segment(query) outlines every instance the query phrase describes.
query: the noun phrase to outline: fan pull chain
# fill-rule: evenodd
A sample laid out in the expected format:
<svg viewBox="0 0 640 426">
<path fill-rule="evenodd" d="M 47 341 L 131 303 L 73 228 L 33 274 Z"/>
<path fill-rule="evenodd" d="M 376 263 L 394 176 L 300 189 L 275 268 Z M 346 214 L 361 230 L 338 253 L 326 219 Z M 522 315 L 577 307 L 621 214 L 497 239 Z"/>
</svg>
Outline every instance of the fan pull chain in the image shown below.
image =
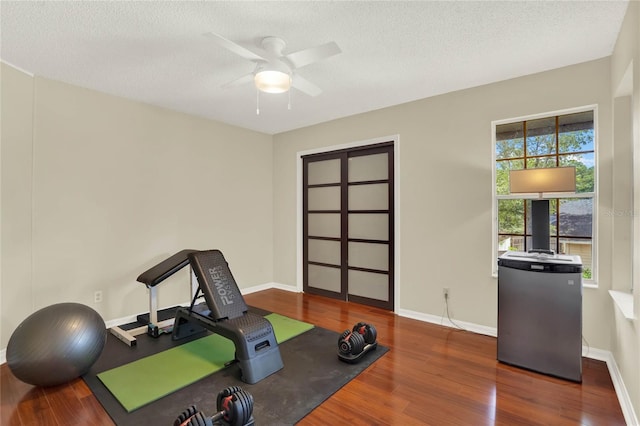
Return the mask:
<svg viewBox="0 0 640 426">
<path fill-rule="evenodd" d="M 259 103 L 259 96 L 260 90 L 258 89 L 256 89 L 256 115 L 258 115 L 260 114 Z"/>
</svg>

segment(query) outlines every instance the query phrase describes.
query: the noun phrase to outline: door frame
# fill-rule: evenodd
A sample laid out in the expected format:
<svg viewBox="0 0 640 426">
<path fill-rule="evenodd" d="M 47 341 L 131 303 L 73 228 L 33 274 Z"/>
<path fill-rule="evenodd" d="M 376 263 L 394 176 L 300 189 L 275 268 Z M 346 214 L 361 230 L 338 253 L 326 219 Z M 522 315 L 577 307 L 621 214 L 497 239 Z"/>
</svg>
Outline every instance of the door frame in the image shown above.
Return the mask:
<svg viewBox="0 0 640 426">
<path fill-rule="evenodd" d="M 394 234 L 393 243 L 395 248 L 394 253 L 394 268 L 393 272 L 394 288 L 394 302 L 393 311 L 397 313 L 400 305 L 400 234 L 400 166 L 400 139 L 398 134 L 394 135 L 336 145 L 329 146 L 296 152 L 296 165 L 297 169 L 296 184 L 296 286 L 297 292 L 303 292 L 303 177 L 303 161 L 302 157 L 307 155 L 327 153 L 333 151 L 355 148 L 387 142 L 393 142 L 394 168 L 394 203 L 393 222 Z"/>
</svg>

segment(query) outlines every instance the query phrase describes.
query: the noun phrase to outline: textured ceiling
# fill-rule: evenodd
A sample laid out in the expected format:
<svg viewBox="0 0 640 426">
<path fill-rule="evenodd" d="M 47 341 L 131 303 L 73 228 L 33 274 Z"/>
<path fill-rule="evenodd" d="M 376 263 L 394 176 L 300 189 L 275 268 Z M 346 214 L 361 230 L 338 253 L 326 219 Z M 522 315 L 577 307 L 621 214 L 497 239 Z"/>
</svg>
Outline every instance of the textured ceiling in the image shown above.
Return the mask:
<svg viewBox="0 0 640 426">
<path fill-rule="evenodd" d="M 311 2 L 178 2 L 174 1 L 106 2 L 93 1 L 73 2 L 0 2 L 0 59 L 32 74 L 271 134 L 431 96 L 600 58 L 611 55 L 628 3 L 624 1 L 597 1 L 471 1 Z M 215 32 L 257 53 L 263 36 L 278 36 L 288 42 L 284 54 L 335 40 L 343 53 L 299 70 L 299 74 L 324 90 L 318 97 L 310 97 L 294 89 L 291 93 L 292 110 L 287 110 L 287 94 L 260 95 L 260 115 L 256 115 L 256 89 L 250 84 L 226 89 L 220 86 L 254 70 L 252 63 L 232 53 L 202 35 L 207 32 Z"/>
</svg>

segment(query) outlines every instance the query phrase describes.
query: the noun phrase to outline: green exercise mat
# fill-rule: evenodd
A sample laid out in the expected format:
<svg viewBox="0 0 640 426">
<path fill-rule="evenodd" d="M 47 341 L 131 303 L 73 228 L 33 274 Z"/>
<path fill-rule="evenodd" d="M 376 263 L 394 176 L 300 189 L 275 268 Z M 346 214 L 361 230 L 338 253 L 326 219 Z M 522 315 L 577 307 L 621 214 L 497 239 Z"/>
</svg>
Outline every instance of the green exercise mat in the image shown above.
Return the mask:
<svg viewBox="0 0 640 426">
<path fill-rule="evenodd" d="M 221 369 L 235 357 L 235 348 L 232 341 L 217 334 L 213 334 L 202 338 L 164 351 L 96 375 L 128 412 L 132 411 L 199 380 Z M 314 325 L 272 313 L 265 316 L 272 324 L 278 344 L 314 328 Z"/>
</svg>

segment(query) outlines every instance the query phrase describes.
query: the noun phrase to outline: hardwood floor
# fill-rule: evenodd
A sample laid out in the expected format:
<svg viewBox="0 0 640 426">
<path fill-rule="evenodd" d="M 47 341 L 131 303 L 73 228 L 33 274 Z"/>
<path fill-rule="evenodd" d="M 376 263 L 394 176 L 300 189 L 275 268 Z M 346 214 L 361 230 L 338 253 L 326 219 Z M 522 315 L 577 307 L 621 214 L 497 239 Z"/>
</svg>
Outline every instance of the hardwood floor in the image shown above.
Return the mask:
<svg viewBox="0 0 640 426">
<path fill-rule="evenodd" d="M 605 363 L 583 358 L 583 384 L 578 384 L 518 369 L 497 362 L 495 338 L 404 318 L 376 308 L 273 289 L 244 296 L 248 304 L 340 332 L 360 321 L 376 325 L 379 343 L 390 348 L 388 353 L 326 401 L 301 421 L 300 425 L 447 425 L 593 425 L 602 426 L 625 425 L 624 418 Z M 4 363 L 0 369 L 1 393 L 0 424 L 11 426 L 44 425 L 114 425 L 81 378 L 57 387 L 37 388 L 18 381 Z"/>
</svg>

